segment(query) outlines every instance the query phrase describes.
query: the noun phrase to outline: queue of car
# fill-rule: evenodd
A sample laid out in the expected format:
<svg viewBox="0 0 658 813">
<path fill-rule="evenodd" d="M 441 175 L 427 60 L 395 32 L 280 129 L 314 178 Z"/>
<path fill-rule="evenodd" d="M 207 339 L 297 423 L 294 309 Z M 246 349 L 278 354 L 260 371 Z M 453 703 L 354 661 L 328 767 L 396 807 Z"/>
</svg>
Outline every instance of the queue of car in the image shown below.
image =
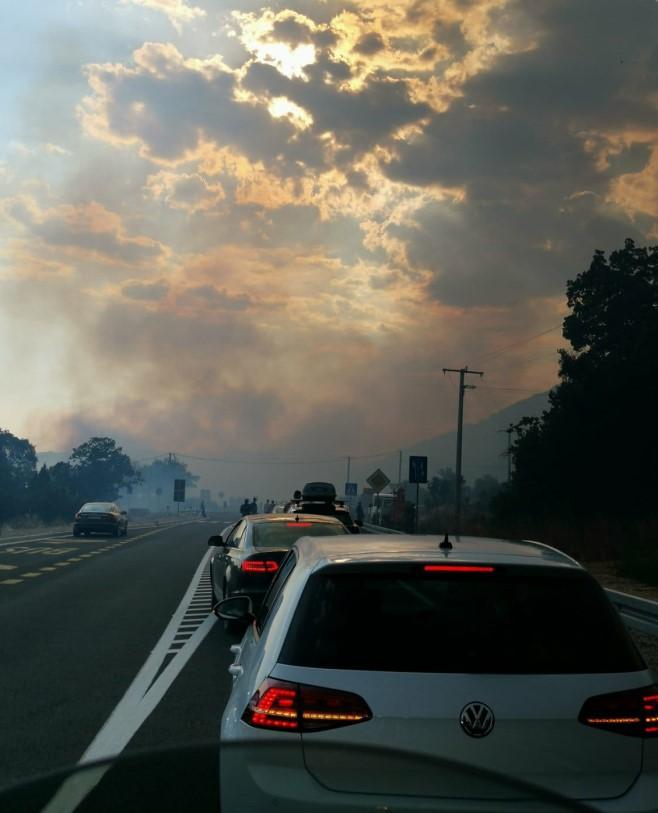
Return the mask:
<svg viewBox="0 0 658 813">
<path fill-rule="evenodd" d="M 389 535 L 352 537 L 333 517 L 297 512 L 297 504 L 290 513 L 246 518 L 235 525 L 213 563 L 214 612 L 228 624 L 245 631 L 241 643 L 233 645 L 233 687 L 221 723 L 220 793 L 222 813 L 276 811 L 491 811 L 567 809 L 645 813 L 658 810 L 658 686 L 601 587 L 575 560 L 552 548 L 535 542 L 456 537 Z M 550 807 L 557 798 L 574 807 Z M 532 807 L 538 797 L 545 806 Z"/>
</svg>

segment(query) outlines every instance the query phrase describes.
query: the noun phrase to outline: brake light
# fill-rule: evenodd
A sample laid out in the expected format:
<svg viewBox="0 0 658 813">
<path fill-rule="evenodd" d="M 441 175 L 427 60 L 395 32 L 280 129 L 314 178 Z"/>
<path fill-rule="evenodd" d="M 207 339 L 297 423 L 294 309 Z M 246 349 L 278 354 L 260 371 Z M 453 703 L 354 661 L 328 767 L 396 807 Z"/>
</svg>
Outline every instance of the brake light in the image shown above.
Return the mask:
<svg viewBox="0 0 658 813">
<path fill-rule="evenodd" d="M 585 701 L 578 718 L 580 722 L 588 726 L 618 733 L 627 736 L 647 738 L 658 737 L 658 686 L 651 685 L 647 687 L 595 696 Z"/>
<path fill-rule="evenodd" d="M 242 720 L 253 727 L 294 732 L 310 732 L 335 728 L 367 721 L 373 716 L 366 702 L 359 696 L 350 692 L 282 681 L 268 678 L 261 685 L 250 701 L 242 716 Z"/>
<path fill-rule="evenodd" d="M 496 569 L 492 566 L 468 565 L 443 565 L 427 564 L 423 566 L 425 572 L 441 572 L 464 573 L 493 573 Z"/>
<path fill-rule="evenodd" d="M 278 562 L 274 560 L 248 559 L 241 564 L 241 571 L 249 573 L 273 573 L 278 570 Z"/>
<path fill-rule="evenodd" d="M 286 523 L 287 527 L 296 528 L 305 528 L 312 527 L 312 523 L 310 522 L 290 522 Z"/>
</svg>

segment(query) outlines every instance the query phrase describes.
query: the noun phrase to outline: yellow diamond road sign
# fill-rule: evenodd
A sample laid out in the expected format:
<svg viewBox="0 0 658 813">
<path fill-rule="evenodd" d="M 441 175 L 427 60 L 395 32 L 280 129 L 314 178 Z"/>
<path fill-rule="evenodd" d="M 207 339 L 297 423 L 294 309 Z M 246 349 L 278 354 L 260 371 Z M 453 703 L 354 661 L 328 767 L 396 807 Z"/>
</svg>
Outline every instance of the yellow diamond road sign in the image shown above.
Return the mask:
<svg viewBox="0 0 658 813">
<path fill-rule="evenodd" d="M 381 492 L 391 481 L 383 471 L 378 468 L 367 478 L 367 482 L 373 489 L 377 493 Z"/>
</svg>

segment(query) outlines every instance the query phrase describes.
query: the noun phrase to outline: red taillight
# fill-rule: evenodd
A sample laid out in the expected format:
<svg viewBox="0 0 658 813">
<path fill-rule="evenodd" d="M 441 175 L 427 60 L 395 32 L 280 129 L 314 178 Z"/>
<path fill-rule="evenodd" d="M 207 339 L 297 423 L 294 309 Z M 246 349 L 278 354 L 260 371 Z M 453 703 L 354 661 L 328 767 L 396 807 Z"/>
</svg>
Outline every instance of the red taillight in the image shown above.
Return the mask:
<svg viewBox="0 0 658 813">
<path fill-rule="evenodd" d="M 364 700 L 354 693 L 270 679 L 266 679 L 252 698 L 242 716 L 243 721 L 254 727 L 276 730 L 299 732 L 310 732 L 335 728 L 367 721 L 372 718 L 372 713 Z"/>
<path fill-rule="evenodd" d="M 462 573 L 492 573 L 496 570 L 493 566 L 475 565 L 449 565 L 427 564 L 423 566 L 425 572 L 439 572 Z"/>
<path fill-rule="evenodd" d="M 260 574 L 267 573 L 273 573 L 278 570 L 278 562 L 274 560 L 252 559 L 248 559 L 242 562 L 241 568 L 243 572 L 250 573 L 256 573 Z"/>
<path fill-rule="evenodd" d="M 658 737 L 658 686 L 652 685 L 642 688 L 594 696 L 585 701 L 578 718 L 580 722 L 588 726 L 614 732 L 628 736 L 648 738 Z"/>
<path fill-rule="evenodd" d="M 290 522 L 286 523 L 287 527 L 301 528 L 305 528 L 312 527 L 312 523 L 310 522 L 298 522 L 294 521 L 296 522 Z"/>
</svg>

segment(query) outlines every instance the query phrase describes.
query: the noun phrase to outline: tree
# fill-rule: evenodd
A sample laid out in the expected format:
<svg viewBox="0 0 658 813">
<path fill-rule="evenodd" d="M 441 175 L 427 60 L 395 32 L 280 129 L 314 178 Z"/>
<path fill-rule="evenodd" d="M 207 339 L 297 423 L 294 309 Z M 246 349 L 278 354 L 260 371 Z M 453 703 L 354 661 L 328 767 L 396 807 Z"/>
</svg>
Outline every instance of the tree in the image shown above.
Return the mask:
<svg viewBox="0 0 658 813">
<path fill-rule="evenodd" d="M 166 499 L 171 499 L 173 493 L 174 479 L 185 479 L 187 488 L 195 487 L 200 477 L 191 472 L 186 464 L 173 455 L 168 459 L 157 459 L 140 469 L 141 481 L 147 494 L 155 494 L 159 496 L 164 493 Z"/>
<path fill-rule="evenodd" d="M 117 498 L 121 489 L 130 490 L 141 480 L 128 457 L 112 438 L 106 437 L 93 437 L 74 449 L 69 458 L 71 469 L 71 475 L 74 487 L 83 502 L 87 501 L 102 500 L 113 501 Z"/>
<path fill-rule="evenodd" d="M 456 473 L 450 468 L 443 468 L 438 473 L 432 477 L 427 486 L 425 502 L 427 508 L 433 508 L 454 507 L 456 496 Z M 467 489 L 463 487 L 462 494 L 466 494 Z"/>
<path fill-rule="evenodd" d="M 20 439 L 7 430 L 0 430 L 0 522 L 25 512 L 26 504 L 26 489 L 35 472 L 37 459 L 34 447 L 27 439 Z"/>
<path fill-rule="evenodd" d="M 567 283 L 567 300 L 571 313 L 564 320 L 563 334 L 573 349 L 560 351 L 560 383 L 550 394 L 549 407 L 540 418 L 525 418 L 516 426 L 517 438 L 512 448 L 516 470 L 510 486 L 497 502 L 499 513 L 523 512 L 528 516 L 558 517 L 583 521 L 595 517 L 634 518 L 655 516 L 658 510 L 655 497 L 658 484 L 658 436 L 654 428 L 658 405 L 658 247 L 637 248 L 632 240 L 626 240 L 624 248 L 606 255 L 597 250 L 588 269 Z"/>
</svg>

